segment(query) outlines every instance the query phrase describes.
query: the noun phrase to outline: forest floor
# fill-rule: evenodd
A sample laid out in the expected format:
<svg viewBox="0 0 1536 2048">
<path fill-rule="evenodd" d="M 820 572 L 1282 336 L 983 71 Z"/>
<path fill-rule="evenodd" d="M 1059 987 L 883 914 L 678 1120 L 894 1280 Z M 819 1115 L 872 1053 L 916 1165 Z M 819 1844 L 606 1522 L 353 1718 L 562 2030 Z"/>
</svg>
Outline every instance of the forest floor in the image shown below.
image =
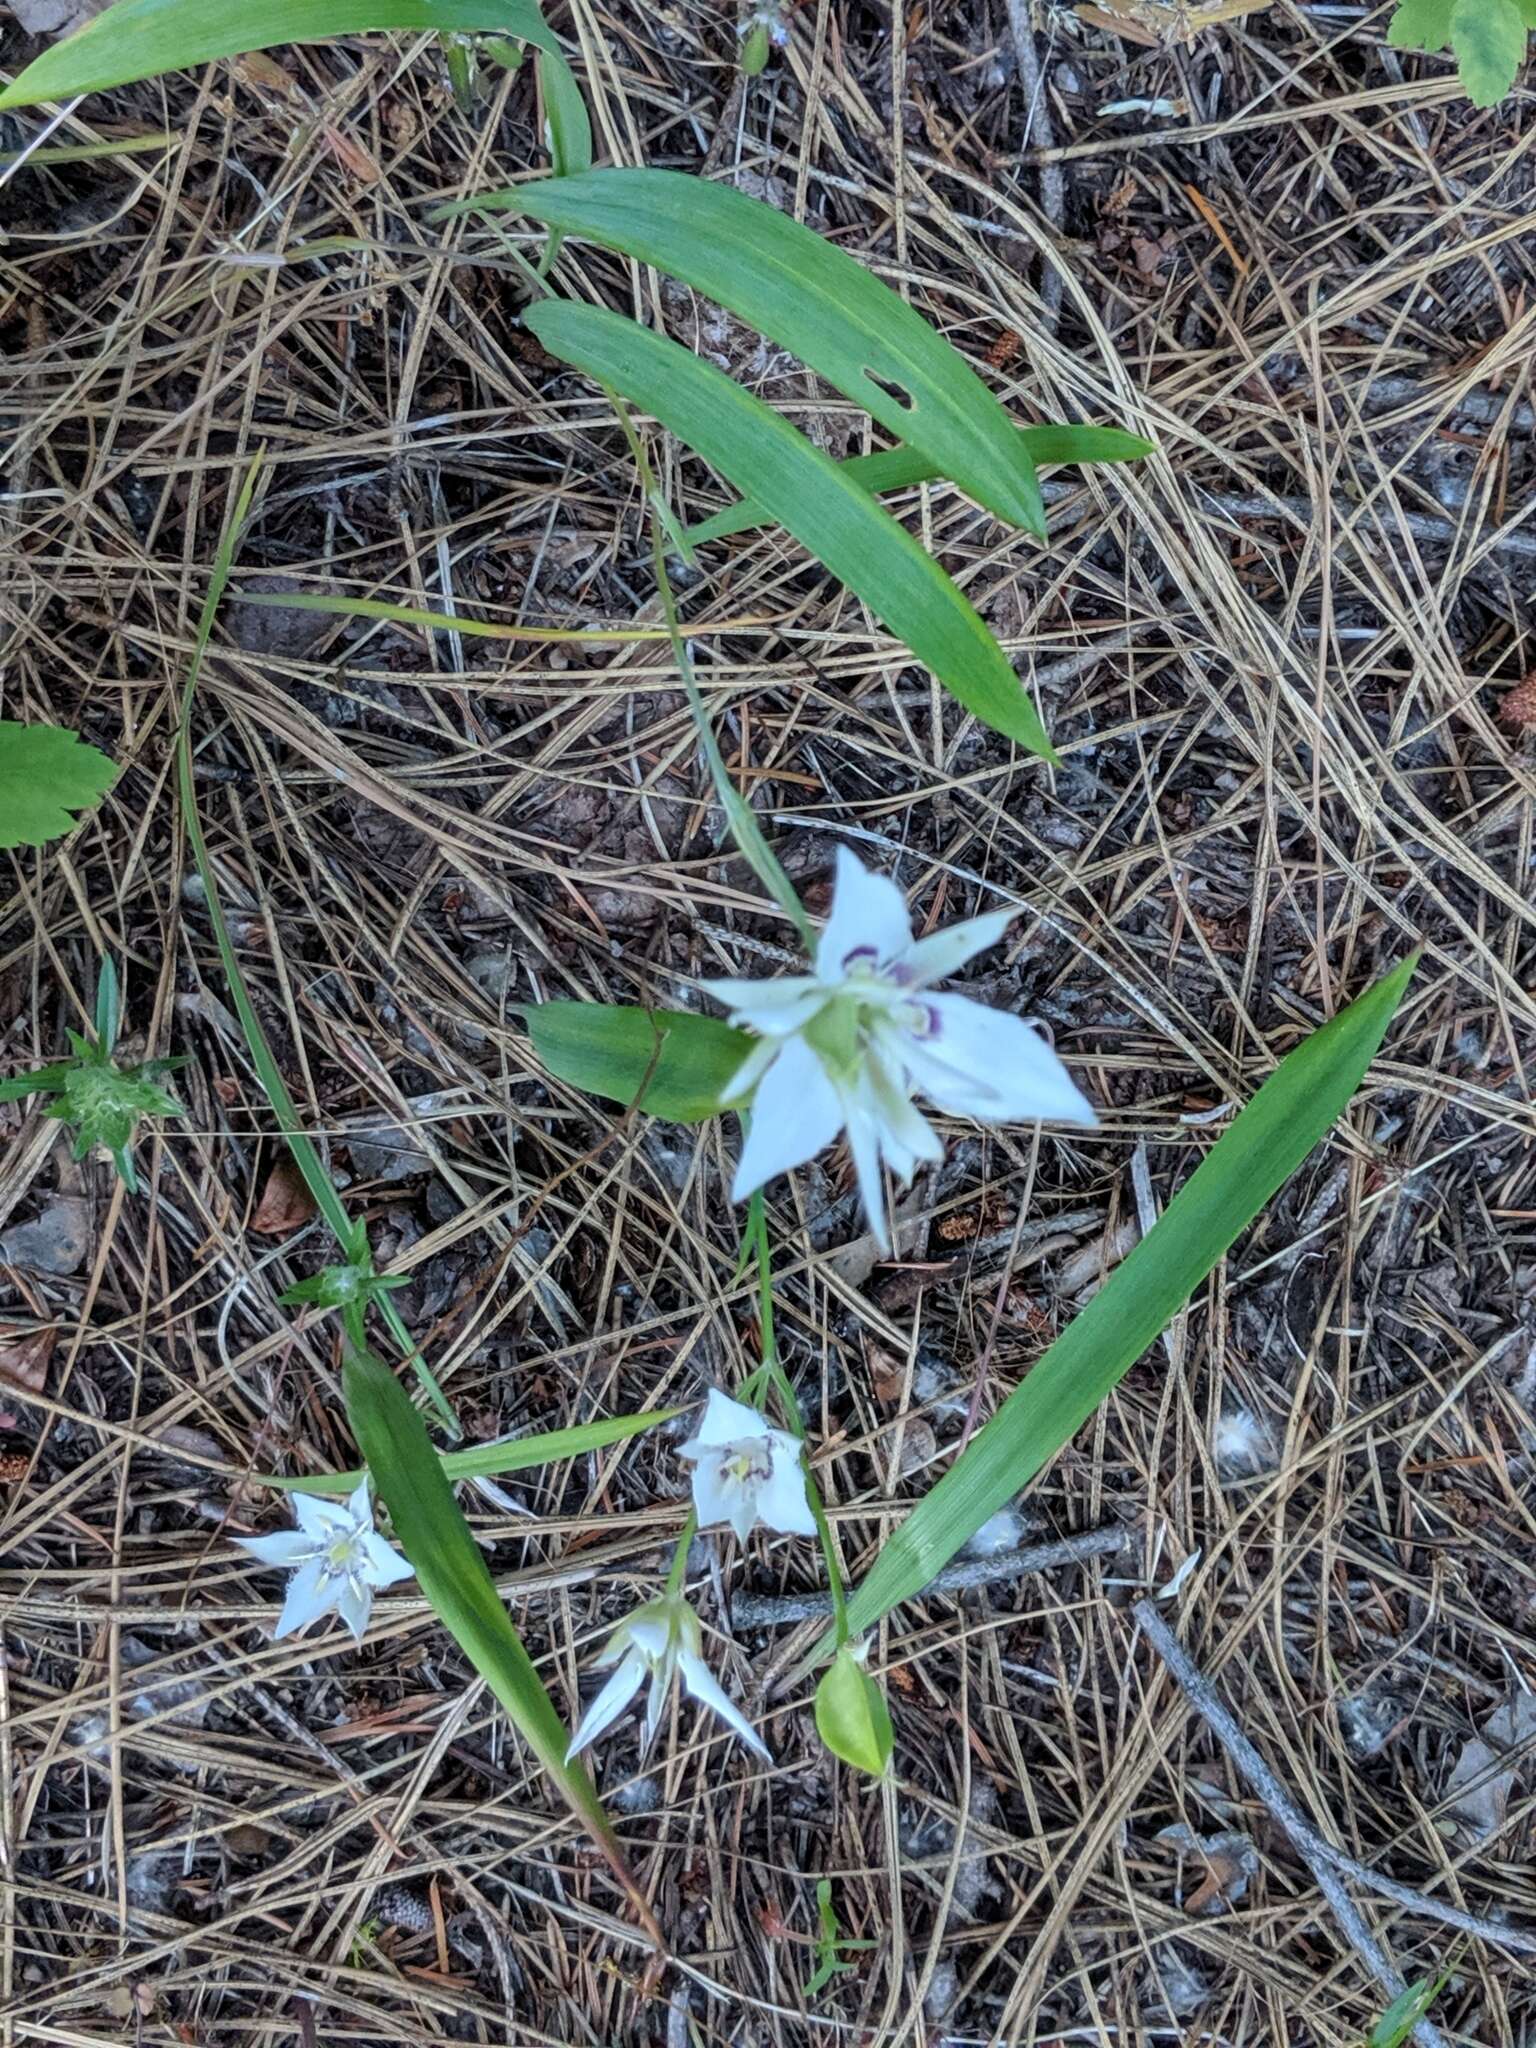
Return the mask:
<svg viewBox="0 0 1536 2048">
<path fill-rule="evenodd" d="M 695 1583 L 719 1665 L 765 1729 L 770 1768 L 685 1710 L 642 1764 L 633 1721 L 603 1744 L 598 1778 L 677 1961 L 658 1974 L 603 1870 L 410 1583 L 382 1597 L 360 1648 L 334 1627 L 274 1644 L 274 1579 L 229 1542 L 281 1519 L 253 1474 L 347 1467 L 335 1323 L 277 1305 L 330 1245 L 290 1180 L 237 1023 L 178 816 L 171 744 L 198 613 L 234 488 L 259 447 L 266 485 L 234 579 L 557 627 L 656 620 L 641 498 L 608 404 L 518 327 L 519 280 L 483 227 L 430 225 L 432 206 L 543 163 L 531 66 L 457 112 L 432 38 L 357 37 L 85 99 L 2 192 L 4 714 L 71 723 L 124 764 L 114 792 L 66 843 L 0 869 L 2 1070 L 56 1058 L 113 955 L 136 1042 L 190 1057 L 131 1197 L 29 1105 L 0 1109 L 1 2016 L 7 2041 L 684 2043 L 1362 2043 L 1387 1999 L 1303 1861 L 1131 1620 L 1137 1594 L 1180 1580 L 1161 1608 L 1276 1777 L 1329 1840 L 1422 1898 L 1536 1928 L 1536 1152 L 1536 709 L 1531 693 L 1536 269 L 1531 91 L 1477 113 L 1445 63 L 1385 48 L 1383 9 L 1276 4 L 1164 37 L 1160 9 L 1045 9 L 1023 68 L 1000 0 L 888 7 L 806 0 L 764 76 L 741 85 L 728 11 L 574 1 L 555 10 L 608 160 L 709 171 L 799 215 L 901 289 L 979 365 L 1018 417 L 1119 423 L 1158 443 L 1144 463 L 1053 476 L 1048 547 L 935 486 L 899 501 L 1035 688 L 1066 765 L 1054 773 L 962 715 L 844 591 L 771 530 L 712 546 L 683 596 L 728 759 L 814 911 L 840 841 L 899 878 L 924 926 L 1014 900 L 1013 937 L 971 972 L 980 993 L 1041 1020 L 1104 1116 L 1095 1133 L 953 1130 L 891 1261 L 872 1258 L 841 1151 L 771 1191 L 781 1335 L 853 1577 L 950 1457 L 977 1380 L 990 1410 L 1291 1045 L 1415 945 L 1424 959 L 1384 1050 L 1346 1117 L 995 1537 L 997 1549 L 1111 1529 L 1124 1547 L 901 1608 L 872 1643 L 897 1722 L 894 1772 L 878 1784 L 831 1766 L 793 1669 L 809 1635 L 740 1602 L 815 1585 L 803 1545 L 712 1546 Z M 628 1120 L 543 1076 L 511 1006 L 538 996 L 684 1001 L 698 976 L 771 968 L 788 942 L 722 839 L 667 646 L 511 643 L 229 604 L 194 709 L 198 802 L 245 970 L 293 1093 L 404 1291 L 395 1296 L 474 1439 L 695 1399 L 748 1369 L 754 1322 L 725 1185 L 733 1130 Z M 687 1486 L 674 1429 L 464 1499 L 549 1689 L 569 1713 L 603 1632 L 657 1581 Z M 706 350 L 839 455 L 867 447 L 867 420 L 717 310 L 619 259 L 568 243 L 561 278 Z M 1434 2012 L 1443 2039 L 1498 2044 L 1536 2034 L 1536 1971 L 1495 1944 L 1356 1886 L 1361 1918 L 1406 1978 L 1451 1970 Z M 723 502 L 718 480 L 653 433 L 666 487 L 691 519 Z M 807 1998 L 822 1877 L 852 1966 Z"/>
</svg>

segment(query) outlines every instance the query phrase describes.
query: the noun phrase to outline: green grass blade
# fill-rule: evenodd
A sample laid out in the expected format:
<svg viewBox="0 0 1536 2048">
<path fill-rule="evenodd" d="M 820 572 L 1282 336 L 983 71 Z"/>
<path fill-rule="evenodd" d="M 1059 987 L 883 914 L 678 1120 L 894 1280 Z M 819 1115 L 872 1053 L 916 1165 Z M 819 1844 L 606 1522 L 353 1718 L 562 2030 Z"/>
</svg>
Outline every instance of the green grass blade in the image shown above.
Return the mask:
<svg viewBox="0 0 1536 2048">
<path fill-rule="evenodd" d="M 683 1412 L 679 1407 L 601 1419 L 590 1423 L 437 1454 L 450 1484 L 469 1479 L 495 1477 L 535 1468 L 628 1441 Z M 290 1477 L 259 1475 L 258 1483 L 283 1491 L 310 1494 L 337 1494 L 351 1491 L 359 1483 L 360 1470 Z"/>
<path fill-rule="evenodd" d="M 738 490 L 751 495 L 868 604 L 978 719 L 1050 761 L 1057 759 L 1030 698 L 985 624 L 936 561 L 863 489 L 787 421 L 718 370 L 675 342 L 607 309 L 565 301 L 547 301 L 528 310 L 524 322 L 546 348 L 651 413 L 715 466 Z"/>
<path fill-rule="evenodd" d="M 184 826 L 203 888 L 215 940 L 256 1075 L 279 1122 L 279 1129 L 320 1212 L 344 1249 L 349 1244 L 353 1227 L 351 1219 L 314 1144 L 301 1125 L 298 1112 L 253 1005 L 229 933 L 197 806 L 191 754 L 191 717 L 199 677 L 215 618 L 232 573 L 235 550 L 251 506 L 259 468 L 259 457 L 251 464 L 219 542 L 181 698 L 177 736 L 177 779 Z M 403 1355 L 409 1359 L 444 1424 L 456 1437 L 460 1432 L 451 1408 L 394 1305 L 385 1297 L 378 1302 L 379 1311 Z"/>
<path fill-rule="evenodd" d="M 1110 427 L 1047 424 L 1014 429 L 1024 441 L 1034 462 L 1040 465 L 1113 463 L 1139 459 L 1153 452 L 1154 443 Z M 941 479 L 945 473 L 908 445 L 841 460 L 838 469 L 874 496 Z M 770 514 L 750 499 L 742 499 L 686 530 L 685 537 L 691 547 L 773 523 Z"/>
<path fill-rule="evenodd" d="M 517 38 L 558 54 L 558 45 L 532 0 L 255 0 L 118 0 L 85 27 L 39 55 L 0 96 L 0 110 L 51 102 L 283 44 L 328 41 L 347 34 L 393 30 L 449 32 L 487 31 Z"/>
<path fill-rule="evenodd" d="M 678 1122 L 697 1122 L 719 1112 L 723 1091 L 749 1055 L 755 1040 L 719 1019 L 687 1012 L 653 1011 L 639 1007 L 557 1000 L 526 1007 L 525 1015 L 536 1054 L 547 1071 L 583 1091 Z"/>
<path fill-rule="evenodd" d="M 429 1438 L 424 1422 L 383 1362 L 370 1352 L 351 1351 L 343 1368 L 343 1389 L 349 1420 L 376 1490 L 388 1509 L 394 1531 L 434 1611 L 498 1699 L 530 1748 L 600 1849 L 659 1947 L 660 1935 L 587 1772 L 579 1763 L 567 1762 L 568 1733 L 494 1585 L 488 1567 L 453 1496 L 451 1482 Z"/>
<path fill-rule="evenodd" d="M 960 354 L 899 296 L 841 248 L 787 214 L 728 185 L 660 169 L 606 169 L 580 177 L 543 180 L 458 202 L 450 211 L 511 211 L 627 254 L 683 279 L 809 365 L 998 517 L 1046 538 L 1045 513 L 1028 445 L 1019 439 L 1005 410 Z"/>
<path fill-rule="evenodd" d="M 384 599 L 351 598 L 318 593 L 260 592 L 237 589 L 229 594 L 232 603 L 281 610 L 305 610 L 328 615 L 381 620 L 431 630 L 453 631 L 461 636 L 555 644 L 658 642 L 669 638 L 667 627 L 551 628 L 477 620 L 457 614 L 440 613 Z"/>
<path fill-rule="evenodd" d="M 1228 1128 L 1146 1237 L 1134 1248 L 951 1468 L 901 1525 L 850 1602 L 849 1623 L 856 1632 L 868 1629 L 900 1603 L 919 1594 L 976 1530 L 1059 1452 L 1338 1117 L 1365 1074 L 1412 975 L 1418 955 L 1409 958 L 1290 1053 Z M 817 1648 L 828 1656 L 834 1647 L 830 1634 Z"/>
</svg>

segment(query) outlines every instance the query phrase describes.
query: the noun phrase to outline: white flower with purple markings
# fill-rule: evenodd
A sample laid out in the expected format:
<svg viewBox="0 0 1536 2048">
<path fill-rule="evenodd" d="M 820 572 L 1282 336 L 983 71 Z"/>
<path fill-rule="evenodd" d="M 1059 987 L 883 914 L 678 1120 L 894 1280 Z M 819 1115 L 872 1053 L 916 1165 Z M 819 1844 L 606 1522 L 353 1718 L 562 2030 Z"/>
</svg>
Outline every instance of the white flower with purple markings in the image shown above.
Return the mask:
<svg viewBox="0 0 1536 2048">
<path fill-rule="evenodd" d="M 691 1491 L 700 1528 L 729 1525 L 743 1542 L 757 1524 L 781 1533 L 812 1536 L 817 1530 L 808 1501 L 799 1440 L 791 1433 L 770 1427 L 760 1412 L 713 1389 L 697 1434 L 680 1447 L 680 1455 L 695 1464 Z"/>
<path fill-rule="evenodd" d="M 669 1593 L 637 1609 L 615 1632 L 596 1662 L 617 1667 L 582 1715 L 567 1753 L 567 1761 L 600 1737 L 623 1714 L 645 1681 L 651 1682 L 643 1733 L 643 1750 L 650 1750 L 675 1679 L 680 1676 L 689 1695 L 721 1717 L 746 1743 L 766 1759 L 771 1755 L 753 1728 L 719 1684 L 703 1660 L 701 1623 L 681 1595 Z"/>
<path fill-rule="evenodd" d="M 1097 1115 L 1052 1049 L 1023 1019 L 958 994 L 932 994 L 930 989 L 1001 938 L 1015 911 L 994 911 L 914 940 L 904 896 L 890 879 L 868 872 L 849 850 L 839 848 L 832 910 L 817 947 L 813 973 L 765 980 L 712 980 L 702 985 L 760 1040 L 721 1098 L 724 1104 L 750 1097 L 750 1129 L 733 1183 L 733 1200 L 743 1200 L 774 1177 L 808 1161 L 846 1130 L 870 1231 L 882 1248 L 889 1248 L 880 1165 L 906 1185 L 918 1164 L 942 1157 L 941 1140 L 911 1099 L 919 1092 L 943 1113 L 994 1123 L 1051 1120 L 1093 1126 Z"/>
<path fill-rule="evenodd" d="M 336 1611 L 359 1642 L 366 1632 L 375 1591 L 412 1577 L 413 1567 L 375 1531 L 368 1482 L 366 1476 L 344 1505 L 301 1494 L 294 1495 L 294 1509 L 299 1528 L 262 1537 L 234 1539 L 261 1563 L 292 1572 L 283 1606 L 273 1633 L 274 1640 L 292 1635 L 331 1610 Z"/>
</svg>

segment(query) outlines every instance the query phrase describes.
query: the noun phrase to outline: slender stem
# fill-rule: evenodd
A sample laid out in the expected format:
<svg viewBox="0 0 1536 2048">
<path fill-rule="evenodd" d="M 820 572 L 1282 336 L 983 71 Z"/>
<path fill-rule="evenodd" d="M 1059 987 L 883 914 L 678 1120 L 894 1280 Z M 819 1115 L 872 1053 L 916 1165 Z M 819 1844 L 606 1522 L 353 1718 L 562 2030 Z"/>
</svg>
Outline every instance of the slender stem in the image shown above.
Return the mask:
<svg viewBox="0 0 1536 2048">
<path fill-rule="evenodd" d="M 839 1648 L 849 1640 L 846 1595 L 837 1547 L 821 1495 L 804 1452 L 806 1430 L 798 1399 L 777 1354 L 771 1282 L 771 1257 L 764 1202 L 759 1190 L 749 1204 L 746 1243 L 756 1253 L 762 1362 L 752 1380 L 764 1379 L 777 1393 L 787 1421 L 802 1446 L 802 1474 L 827 1573 L 835 1639 Z"/>
<path fill-rule="evenodd" d="M 701 695 L 682 626 L 666 562 L 666 537 L 686 552 L 688 546 L 659 489 L 647 453 L 622 395 L 603 385 L 635 460 L 651 515 L 651 538 L 654 573 L 674 656 L 715 789 L 739 851 L 797 929 L 807 952 L 814 952 L 815 932 L 794 888 L 766 839 L 756 816 L 731 779 Z"/>
<path fill-rule="evenodd" d="M 698 1521 L 696 1512 L 690 1509 L 679 1536 L 665 1586 L 665 1593 L 669 1598 L 681 1593 L 686 1574 L 688 1556 L 694 1539 L 698 1531 Z"/>
</svg>

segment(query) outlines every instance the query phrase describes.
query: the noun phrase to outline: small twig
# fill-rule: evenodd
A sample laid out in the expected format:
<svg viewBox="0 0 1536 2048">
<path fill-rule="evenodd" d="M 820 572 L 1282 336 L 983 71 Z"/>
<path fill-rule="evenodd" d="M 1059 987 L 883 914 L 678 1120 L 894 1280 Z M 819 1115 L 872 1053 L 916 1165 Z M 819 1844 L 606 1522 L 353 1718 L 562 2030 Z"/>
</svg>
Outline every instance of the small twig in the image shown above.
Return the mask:
<svg viewBox="0 0 1536 2048">
<path fill-rule="evenodd" d="M 1031 16 L 1031 0 L 1008 0 L 1008 17 L 1025 107 L 1021 152 L 1034 143 L 1039 152 L 1054 152 L 1055 140 Z M 1065 178 L 1060 164 L 1052 155 L 1042 154 L 1036 157 L 1040 206 L 1057 245 L 1064 239 L 1066 203 Z M 1043 327 L 1053 334 L 1059 321 L 1063 294 L 1059 246 L 1041 257 L 1041 299 L 1044 310 Z"/>
<path fill-rule="evenodd" d="M 1399 1973 L 1376 1940 L 1340 1881 L 1344 1875 L 1411 1912 L 1522 1954 L 1536 1954 L 1536 1936 L 1524 1934 L 1422 1894 L 1342 1854 L 1312 1828 L 1189 1655 L 1151 1599 L 1141 1599 L 1131 1609 L 1137 1624 L 1152 1644 L 1192 1708 L 1206 1724 L 1273 1817 L 1279 1822 L 1308 1866 L 1350 1942 L 1384 1990 L 1395 1998 L 1406 1988 Z M 1426 2018 L 1415 2024 L 1413 2037 L 1427 2048 L 1446 2048 L 1445 2036 Z"/>
<path fill-rule="evenodd" d="M 946 1567 L 930 1582 L 928 1593 L 964 1591 L 1095 1558 L 1117 1556 L 1136 1548 L 1138 1538 L 1130 1528 L 1112 1527 L 1088 1531 L 1054 1542 L 1026 1547 L 995 1557 L 967 1561 Z M 822 1619 L 831 1613 L 830 1597 L 820 1593 L 788 1596 L 739 1595 L 731 1601 L 731 1625 L 738 1630 L 780 1626 Z"/>
</svg>

